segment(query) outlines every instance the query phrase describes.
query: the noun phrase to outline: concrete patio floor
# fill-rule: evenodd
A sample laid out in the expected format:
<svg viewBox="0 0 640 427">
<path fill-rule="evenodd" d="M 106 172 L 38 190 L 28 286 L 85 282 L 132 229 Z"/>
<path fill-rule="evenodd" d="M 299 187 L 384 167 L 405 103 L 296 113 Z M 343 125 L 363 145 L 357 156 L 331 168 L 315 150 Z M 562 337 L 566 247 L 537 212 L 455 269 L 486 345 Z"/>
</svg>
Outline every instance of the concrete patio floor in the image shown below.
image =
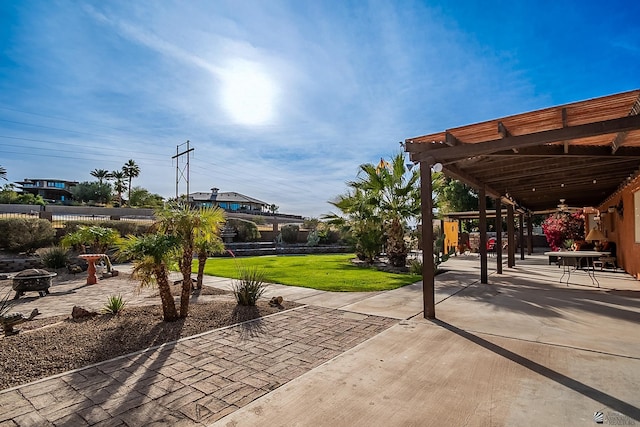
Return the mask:
<svg viewBox="0 0 640 427">
<path fill-rule="evenodd" d="M 595 425 L 594 412 L 603 412 L 603 425 L 640 424 L 640 282 L 619 271 L 596 272 L 601 288 L 597 288 L 582 270 L 572 274 L 569 286 L 559 282 L 562 270 L 547 264 L 547 258 L 537 254 L 498 275 L 491 272 L 488 285 L 479 284 L 479 262 L 477 256 L 452 257 L 444 266 L 451 270 L 436 277 L 437 321 L 423 320 L 421 283 L 390 291 L 374 293 L 328 293 L 309 289 L 272 285 L 267 296 L 281 295 L 309 306 L 271 316 L 256 324 L 216 331 L 167 346 L 0 392 L 0 426 L 43 425 L 381 426 L 516 425 Z M 208 278 L 206 285 L 227 288 L 228 279 Z"/>
</svg>

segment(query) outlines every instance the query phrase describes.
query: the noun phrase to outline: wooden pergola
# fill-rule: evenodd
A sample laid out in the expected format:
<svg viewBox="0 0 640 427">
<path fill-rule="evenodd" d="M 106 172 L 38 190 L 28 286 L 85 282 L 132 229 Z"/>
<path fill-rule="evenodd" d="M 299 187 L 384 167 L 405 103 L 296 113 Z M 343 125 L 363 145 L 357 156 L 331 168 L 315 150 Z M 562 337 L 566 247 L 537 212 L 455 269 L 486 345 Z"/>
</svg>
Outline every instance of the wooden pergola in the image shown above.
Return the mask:
<svg viewBox="0 0 640 427">
<path fill-rule="evenodd" d="M 506 204 L 508 229 L 508 267 L 515 266 L 513 222 L 515 213 L 520 214 L 520 229 L 522 233 L 524 217 L 534 212 L 554 209 L 562 198 L 568 205 L 585 207 L 601 205 L 628 182 L 640 173 L 640 89 L 609 96 L 563 105 L 450 129 L 438 133 L 405 139 L 405 148 L 413 162 L 420 164 L 423 223 L 430 224 L 433 218 L 431 172 L 434 168 L 475 188 L 479 194 L 481 282 L 488 283 L 486 243 L 486 197 L 495 198 L 497 210 Z M 423 279 L 424 318 L 435 318 L 434 271 L 433 262 L 423 262 Z M 429 227 L 423 227 L 422 243 L 424 261 L 433 259 L 433 230 Z M 498 250 L 497 269 L 501 273 L 501 252 Z M 500 234 L 501 216 L 498 214 L 496 228 Z"/>
</svg>

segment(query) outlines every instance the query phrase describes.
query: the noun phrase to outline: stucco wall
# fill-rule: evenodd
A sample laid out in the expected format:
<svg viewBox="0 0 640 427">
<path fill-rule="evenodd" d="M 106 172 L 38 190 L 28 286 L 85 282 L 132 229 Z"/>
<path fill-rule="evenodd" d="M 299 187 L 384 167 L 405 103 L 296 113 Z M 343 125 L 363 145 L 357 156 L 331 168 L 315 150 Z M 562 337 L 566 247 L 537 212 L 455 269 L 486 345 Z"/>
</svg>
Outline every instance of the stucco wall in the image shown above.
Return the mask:
<svg viewBox="0 0 640 427">
<path fill-rule="evenodd" d="M 621 217 L 617 211 L 611 213 L 607 213 L 604 221 L 604 226 L 605 234 L 609 241 L 615 242 L 617 246 L 617 265 L 640 281 L 640 243 L 635 242 L 635 229 L 636 213 L 634 210 L 634 193 L 640 190 L 640 176 L 635 179 L 620 192 L 599 207 L 601 212 L 607 211 L 609 206 L 617 206 L 622 199 L 623 213 Z"/>
</svg>

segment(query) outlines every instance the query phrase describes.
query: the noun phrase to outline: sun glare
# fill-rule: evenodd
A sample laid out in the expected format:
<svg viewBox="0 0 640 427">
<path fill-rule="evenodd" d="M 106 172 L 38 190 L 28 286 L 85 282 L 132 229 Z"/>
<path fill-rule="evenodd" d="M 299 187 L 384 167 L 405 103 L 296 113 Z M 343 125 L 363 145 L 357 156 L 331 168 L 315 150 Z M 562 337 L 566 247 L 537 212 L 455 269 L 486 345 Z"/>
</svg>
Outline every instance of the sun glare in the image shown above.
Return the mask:
<svg viewBox="0 0 640 427">
<path fill-rule="evenodd" d="M 275 106 L 277 91 L 276 85 L 260 64 L 243 60 L 236 60 L 231 63 L 225 69 L 222 79 L 223 84 L 221 95 L 221 101 L 224 108 L 233 120 L 237 123 L 245 125 L 261 125 L 272 121 L 275 115 Z"/>
</svg>

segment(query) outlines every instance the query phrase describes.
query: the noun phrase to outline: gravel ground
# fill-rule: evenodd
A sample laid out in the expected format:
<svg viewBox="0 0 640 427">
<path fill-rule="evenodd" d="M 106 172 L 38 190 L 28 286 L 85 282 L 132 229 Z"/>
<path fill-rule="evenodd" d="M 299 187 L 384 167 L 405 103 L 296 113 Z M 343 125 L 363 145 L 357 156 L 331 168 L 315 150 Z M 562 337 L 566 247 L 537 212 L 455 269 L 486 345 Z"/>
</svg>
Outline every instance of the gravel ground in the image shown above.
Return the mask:
<svg viewBox="0 0 640 427">
<path fill-rule="evenodd" d="M 285 300 L 282 308 L 270 307 L 267 301 L 260 301 L 256 307 L 239 307 L 230 295 L 220 301 L 190 304 L 189 317 L 172 322 L 163 322 L 161 306 L 127 307 L 118 315 L 101 314 L 89 319 L 74 320 L 66 316 L 53 317 L 24 323 L 16 327 L 22 331 L 14 336 L 0 338 L 0 390 L 27 383 L 55 374 L 78 368 L 181 338 L 260 317 L 299 305 Z M 225 291 L 204 287 L 202 294 L 231 294 Z M 179 287 L 175 287 L 176 294 Z"/>
</svg>

